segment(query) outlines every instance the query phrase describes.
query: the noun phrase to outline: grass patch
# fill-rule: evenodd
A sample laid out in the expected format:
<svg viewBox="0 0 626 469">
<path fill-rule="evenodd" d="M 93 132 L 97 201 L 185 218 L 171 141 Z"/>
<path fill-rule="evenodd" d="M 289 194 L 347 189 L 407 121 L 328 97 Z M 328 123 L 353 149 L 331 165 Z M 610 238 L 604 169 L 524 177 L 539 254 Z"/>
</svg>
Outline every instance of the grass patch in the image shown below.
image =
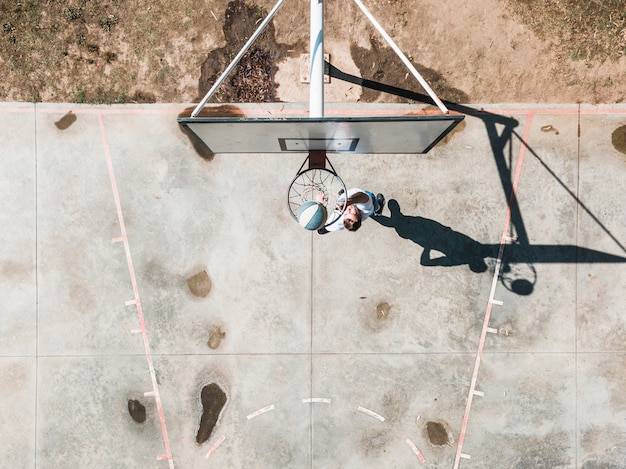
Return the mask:
<svg viewBox="0 0 626 469">
<path fill-rule="evenodd" d="M 598 61 L 617 60 L 626 53 L 626 2 L 622 0 L 507 0 L 515 14 L 522 22 L 530 27 L 540 39 L 553 40 L 563 49 L 572 60 Z"/>
</svg>

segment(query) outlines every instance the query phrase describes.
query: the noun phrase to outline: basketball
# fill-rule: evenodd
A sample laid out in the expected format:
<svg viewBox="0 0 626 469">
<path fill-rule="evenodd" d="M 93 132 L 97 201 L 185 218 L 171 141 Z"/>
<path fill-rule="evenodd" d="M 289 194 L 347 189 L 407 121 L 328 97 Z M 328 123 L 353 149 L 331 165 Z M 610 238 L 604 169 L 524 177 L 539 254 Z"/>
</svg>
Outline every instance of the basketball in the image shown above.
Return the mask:
<svg viewBox="0 0 626 469">
<path fill-rule="evenodd" d="M 327 217 L 327 212 L 325 206 L 319 202 L 309 201 L 301 205 L 298 211 L 298 220 L 300 225 L 304 228 L 311 231 L 319 229 L 325 224 Z"/>
</svg>

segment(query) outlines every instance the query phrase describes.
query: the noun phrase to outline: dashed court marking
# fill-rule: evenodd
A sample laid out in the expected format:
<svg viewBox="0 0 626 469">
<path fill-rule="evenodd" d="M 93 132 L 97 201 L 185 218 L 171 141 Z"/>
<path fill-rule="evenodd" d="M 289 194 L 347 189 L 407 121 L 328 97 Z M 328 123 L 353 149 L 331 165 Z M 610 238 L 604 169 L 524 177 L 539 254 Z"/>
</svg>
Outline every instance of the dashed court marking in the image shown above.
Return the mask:
<svg viewBox="0 0 626 469">
<path fill-rule="evenodd" d="M 122 242 L 124 241 L 124 238 L 122 237 L 116 237 L 111 239 L 113 243 Z"/>
<path fill-rule="evenodd" d="M 106 132 L 102 111 L 97 109 L 94 111 L 97 116 L 100 130 L 101 138 L 117 215 L 121 233 L 121 236 L 111 239 L 115 242 L 123 242 L 124 249 L 133 292 L 137 308 L 137 314 L 143 338 L 145 354 L 153 388 L 153 391 L 144 394 L 144 396 L 154 396 L 157 412 L 159 419 L 166 455 L 162 458 L 168 460 L 169 468 L 174 469 L 174 465 L 172 455 L 170 443 L 167 431 L 163 409 L 160 396 L 158 392 L 158 384 L 154 367 L 151 355 L 146 326 L 139 294 L 136 277 L 131 256 L 129 243 L 127 238 L 124 218 L 113 166 L 111 154 Z"/>
<path fill-rule="evenodd" d="M 404 441 L 406 441 L 406 443 L 412 450 L 416 455 L 420 461 L 421 463 L 425 463 L 425 459 L 421 452 L 419 450 L 412 441 L 408 438 Z"/>
<path fill-rule="evenodd" d="M 325 403 L 329 404 L 331 403 L 331 399 L 327 398 L 305 398 L 301 400 L 304 403 Z"/>
<path fill-rule="evenodd" d="M 483 397 L 484 396 L 484 392 L 476 390 L 473 390 L 473 394 L 477 396 Z"/>
<path fill-rule="evenodd" d="M 475 361 L 469 393 L 466 402 L 466 406 L 461 427 L 453 469 L 458 469 L 460 464 L 460 459 L 469 459 L 468 455 L 462 453 L 463 446 L 476 385 L 479 370 L 481 362 L 493 304 L 498 304 L 494 299 L 496 286 L 498 282 L 504 252 L 511 222 L 513 207 L 517 193 L 517 188 L 523 163 L 530 130 L 532 124 L 533 112 L 529 112 L 525 124 L 525 130 L 521 139 L 522 143 L 520 150 L 515 173 L 513 179 L 506 217 L 503 228 L 500 246 L 495 266 L 489 298 L 485 311 L 481 335 Z"/>
<path fill-rule="evenodd" d="M 154 391 L 144 392 L 144 397 L 153 397 L 155 396 L 155 392 Z"/>
<path fill-rule="evenodd" d="M 368 409 L 361 406 L 360 406 L 356 409 L 359 411 L 378 420 L 382 422 L 386 419 L 382 416 Z"/>
<path fill-rule="evenodd" d="M 487 332 L 495 334 L 498 334 L 498 329 L 489 327 L 487 328 Z"/>
<path fill-rule="evenodd" d="M 494 299 L 490 299 L 490 303 L 501 306 L 503 305 L 503 301 Z"/>
<path fill-rule="evenodd" d="M 131 334 L 135 334 L 142 333 L 142 330 L 140 329 L 132 329 L 131 332 Z"/>
<path fill-rule="evenodd" d="M 136 305 L 136 299 L 132 299 L 134 300 L 129 300 L 125 302 L 125 305 L 128 306 L 132 305 Z"/>
<path fill-rule="evenodd" d="M 222 443 L 225 439 L 225 436 L 222 435 L 217 441 L 209 450 L 205 456 L 206 459 L 209 459 L 212 455 Z"/>
<path fill-rule="evenodd" d="M 248 415 L 247 418 L 249 420 L 267 412 L 274 410 L 274 404 L 267 406 L 256 411 L 251 414 Z"/>
<path fill-rule="evenodd" d="M 460 456 L 462 459 L 467 459 L 467 460 L 471 459 L 471 455 L 465 454 L 466 453 L 461 453 Z"/>
</svg>

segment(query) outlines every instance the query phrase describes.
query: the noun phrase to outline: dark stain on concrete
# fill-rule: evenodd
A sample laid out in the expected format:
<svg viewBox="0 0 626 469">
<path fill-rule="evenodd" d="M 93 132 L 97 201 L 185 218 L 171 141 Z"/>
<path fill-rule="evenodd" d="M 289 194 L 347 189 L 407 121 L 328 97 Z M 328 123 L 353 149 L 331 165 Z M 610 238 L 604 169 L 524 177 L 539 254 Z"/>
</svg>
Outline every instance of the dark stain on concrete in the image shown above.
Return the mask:
<svg viewBox="0 0 626 469">
<path fill-rule="evenodd" d="M 444 145 L 448 143 L 454 136 L 462 132 L 466 127 L 466 122 L 467 121 L 463 120 L 452 129 L 438 144 L 439 145 Z"/>
<path fill-rule="evenodd" d="M 191 292 L 194 296 L 203 298 L 207 297 L 210 292 L 212 287 L 212 283 L 206 271 L 202 271 L 187 279 L 187 284 Z"/>
<path fill-rule="evenodd" d="M 387 319 L 391 310 L 391 306 L 388 303 L 385 302 L 378 304 L 376 308 L 376 315 L 377 319 L 382 320 Z"/>
<path fill-rule="evenodd" d="M 392 437 L 390 432 L 381 430 L 382 431 L 376 431 L 368 432 L 363 435 L 358 443 L 358 447 L 361 448 L 366 456 L 372 456 L 379 455 L 386 452 L 386 448 L 390 442 Z"/>
<path fill-rule="evenodd" d="M 382 399 L 382 406 L 383 414 L 387 422 L 394 423 L 402 419 L 402 418 L 406 413 L 410 404 L 410 400 L 409 395 L 401 383 L 396 383 L 394 391 L 384 395 Z"/>
<path fill-rule="evenodd" d="M 60 130 L 64 130 L 68 128 L 77 120 L 77 116 L 71 111 L 70 111 L 64 115 L 61 119 L 55 122 L 55 126 Z"/>
<path fill-rule="evenodd" d="M 612 143 L 615 149 L 621 153 L 626 155 L 626 125 L 623 125 L 614 130 L 612 134 Z"/>
<path fill-rule="evenodd" d="M 452 445 L 454 440 L 452 436 L 451 432 L 448 426 L 445 422 L 441 421 L 428 421 L 425 426 L 426 434 L 430 443 L 434 446 L 448 446 Z"/>
<path fill-rule="evenodd" d="M 214 327 L 209 335 L 209 338 L 207 344 L 209 348 L 214 349 L 218 349 L 221 344 L 222 340 L 226 337 L 226 333 L 218 326 Z"/>
<path fill-rule="evenodd" d="M 196 117 L 222 118 L 227 117 L 243 118 L 247 116 L 242 109 L 232 104 L 225 104 L 223 105 L 215 106 L 215 105 L 203 107 Z M 189 118 L 196 107 L 188 107 L 178 114 L 178 118 Z"/>
<path fill-rule="evenodd" d="M 145 422 L 147 414 L 146 413 L 146 407 L 137 400 L 130 399 L 128 402 L 128 410 L 131 417 L 135 422 L 140 423 Z"/>
<path fill-rule="evenodd" d="M 227 401 L 226 393 L 215 383 L 210 383 L 202 388 L 201 395 L 201 399 L 203 410 L 198 431 L 196 437 L 196 443 L 200 445 L 207 441 L 210 437 L 212 433 L 223 408 Z"/>
<path fill-rule="evenodd" d="M 554 132 L 555 135 L 559 135 L 559 130 L 552 126 L 553 125 L 548 124 L 541 127 L 541 131 L 545 133 Z"/>
<path fill-rule="evenodd" d="M 245 118 L 246 114 L 237 106 L 224 104 L 226 105 L 203 107 L 196 117 L 201 118 L 222 118 L 226 117 Z M 186 135 L 195 151 L 200 157 L 206 161 L 212 161 L 215 155 L 210 146 L 210 142 L 205 142 L 194 133 L 185 125 L 179 123 L 179 128 L 184 135 Z M 189 118 L 196 107 L 188 107 L 178 114 L 178 118 Z"/>
<path fill-rule="evenodd" d="M 364 326 L 372 332 L 378 332 L 389 325 L 393 319 L 392 307 L 386 302 L 378 303 L 374 309 L 371 302 L 368 302 L 360 307 L 358 315 Z"/>
</svg>

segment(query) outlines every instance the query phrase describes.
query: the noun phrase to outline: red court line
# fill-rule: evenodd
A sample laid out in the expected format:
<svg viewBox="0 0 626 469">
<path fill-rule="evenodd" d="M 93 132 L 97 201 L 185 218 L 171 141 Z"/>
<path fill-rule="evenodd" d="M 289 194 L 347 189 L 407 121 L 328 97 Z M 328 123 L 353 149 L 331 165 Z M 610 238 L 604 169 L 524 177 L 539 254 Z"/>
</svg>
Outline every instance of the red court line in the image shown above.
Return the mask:
<svg viewBox="0 0 626 469">
<path fill-rule="evenodd" d="M 153 388 L 153 394 L 155 399 L 161 427 L 166 453 L 164 457 L 159 456 L 158 459 L 168 459 L 170 469 L 174 468 L 170 445 L 166 427 L 162 405 L 158 388 L 158 385 L 151 355 L 145 322 L 143 313 L 129 246 L 119 195 L 108 142 L 103 120 L 102 113 L 98 113 L 98 119 L 111 185 L 121 232 L 121 236 L 124 246 L 129 272 L 142 336 Z"/>
<path fill-rule="evenodd" d="M 470 412 L 482 357 L 486 337 L 489 327 L 489 322 L 493 304 L 492 302 L 498 280 L 500 268 L 504 250 L 507 243 L 512 213 L 512 209 L 516 199 L 516 193 L 522 166 L 526 149 L 526 143 L 528 140 L 533 114 L 529 113 L 527 118 L 515 174 L 514 176 L 511 195 L 508 204 L 508 208 L 501 239 L 500 246 L 490 293 L 485 313 L 481 335 L 478 348 L 469 392 L 462 424 L 459 436 L 459 440 L 454 465 L 454 469 L 458 469 L 460 462 Z"/>
<path fill-rule="evenodd" d="M 72 108 L 73 104 L 69 103 L 65 106 L 59 103 L 57 108 L 40 108 L 36 106 L 27 108 L 0 108 L 0 114 L 15 113 L 29 113 L 52 114 L 71 112 L 77 114 L 116 115 L 178 115 L 187 108 L 185 103 L 180 105 L 180 109 L 134 108 L 130 104 L 128 108 Z M 468 105 L 467 116 L 479 116 L 487 114 L 505 115 L 570 115 L 581 114 L 585 115 L 620 114 L 626 114 L 626 109 L 581 109 L 577 108 L 563 109 L 556 108 L 536 109 L 491 109 L 487 108 L 473 109 Z M 396 115 L 413 115 L 417 112 L 430 114 L 434 112 L 406 109 L 328 109 L 324 110 L 326 116 L 343 115 L 373 116 Z M 309 114 L 309 109 L 233 109 L 233 114 L 248 116 L 267 116 L 282 115 L 305 116 Z"/>
</svg>

